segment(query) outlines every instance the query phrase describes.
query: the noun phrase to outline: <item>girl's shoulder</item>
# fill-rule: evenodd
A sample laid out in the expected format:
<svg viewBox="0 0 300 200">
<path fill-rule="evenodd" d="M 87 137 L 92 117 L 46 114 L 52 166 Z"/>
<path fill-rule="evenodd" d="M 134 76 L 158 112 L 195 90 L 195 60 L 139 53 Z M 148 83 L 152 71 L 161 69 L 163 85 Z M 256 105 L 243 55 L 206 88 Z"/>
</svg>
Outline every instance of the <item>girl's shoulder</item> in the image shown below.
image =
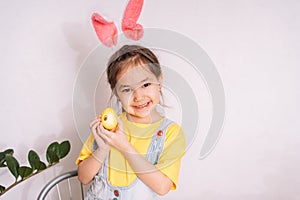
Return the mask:
<svg viewBox="0 0 300 200">
<path fill-rule="evenodd" d="M 180 154 L 185 151 L 186 145 L 186 137 L 183 131 L 183 130 L 179 124 L 171 120 L 170 119 L 171 123 L 168 126 L 166 131 L 165 142 L 165 147 L 171 148 L 171 146 L 175 148 L 172 151 L 180 152 Z"/>
<path fill-rule="evenodd" d="M 164 117 L 162 121 L 163 121 L 163 123 L 167 124 L 168 128 L 172 127 L 173 128 L 177 129 L 181 129 L 181 126 L 176 122 L 169 118 L 165 117 Z"/>
<path fill-rule="evenodd" d="M 169 137 L 171 136 L 175 137 L 175 136 L 179 137 L 177 136 L 183 136 L 184 138 L 184 133 L 180 125 L 176 122 L 170 119 L 166 118 L 165 117 L 165 122 L 166 120 L 168 124 L 167 128 L 166 133 L 167 138 L 169 135 Z"/>
</svg>

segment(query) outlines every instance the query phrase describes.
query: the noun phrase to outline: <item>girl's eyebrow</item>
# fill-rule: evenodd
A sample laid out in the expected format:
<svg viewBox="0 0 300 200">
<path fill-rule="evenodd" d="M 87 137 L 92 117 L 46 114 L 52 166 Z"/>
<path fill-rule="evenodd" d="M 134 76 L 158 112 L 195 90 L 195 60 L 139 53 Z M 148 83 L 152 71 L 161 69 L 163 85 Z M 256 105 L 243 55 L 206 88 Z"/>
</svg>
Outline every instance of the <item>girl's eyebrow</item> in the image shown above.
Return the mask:
<svg viewBox="0 0 300 200">
<path fill-rule="evenodd" d="M 130 87 L 129 85 L 120 85 L 119 89 L 123 88 Z"/>
<path fill-rule="evenodd" d="M 151 79 L 148 77 L 144 79 L 139 82 L 140 83 L 142 83 Z M 118 88 L 131 87 L 130 85 L 120 85 L 120 87 Z"/>
</svg>

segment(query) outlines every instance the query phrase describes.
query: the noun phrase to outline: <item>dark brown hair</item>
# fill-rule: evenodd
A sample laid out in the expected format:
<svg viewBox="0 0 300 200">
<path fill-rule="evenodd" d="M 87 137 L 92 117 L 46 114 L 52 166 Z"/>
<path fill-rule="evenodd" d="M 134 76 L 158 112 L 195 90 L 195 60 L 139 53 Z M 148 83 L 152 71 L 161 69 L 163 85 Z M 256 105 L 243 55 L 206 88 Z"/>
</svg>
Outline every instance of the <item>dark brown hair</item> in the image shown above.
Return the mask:
<svg viewBox="0 0 300 200">
<path fill-rule="evenodd" d="M 160 77 L 161 73 L 161 67 L 157 58 L 155 54 L 149 49 L 141 46 L 135 45 L 125 45 L 122 47 L 111 56 L 107 65 L 107 71 L 106 69 L 108 81 L 110 85 L 112 90 L 115 88 L 117 81 L 118 75 L 121 71 L 127 67 L 131 66 L 135 66 L 142 65 L 147 66 L 150 71 L 158 78 Z"/>
</svg>

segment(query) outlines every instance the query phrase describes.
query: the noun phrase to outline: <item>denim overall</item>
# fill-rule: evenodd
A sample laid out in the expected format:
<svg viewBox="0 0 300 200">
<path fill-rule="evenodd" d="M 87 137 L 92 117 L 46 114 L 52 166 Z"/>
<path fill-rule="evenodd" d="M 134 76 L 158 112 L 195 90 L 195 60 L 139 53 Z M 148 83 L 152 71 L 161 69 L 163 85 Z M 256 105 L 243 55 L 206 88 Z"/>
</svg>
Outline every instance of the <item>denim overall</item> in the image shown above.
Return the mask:
<svg viewBox="0 0 300 200">
<path fill-rule="evenodd" d="M 87 193 L 85 200 L 154 200 L 160 197 L 141 181 L 138 177 L 128 186 L 123 187 L 119 186 L 114 186 L 109 183 L 108 176 L 108 157 L 107 157 L 101 168 L 98 173 L 95 177 Z M 161 154 L 164 148 L 164 142 L 166 135 L 166 131 L 168 126 L 174 122 L 168 119 L 164 119 L 157 130 L 155 135 L 153 133 L 152 140 L 147 151 L 146 160 L 155 165 L 158 161 Z M 94 140 L 93 147 L 93 151 L 99 148 Z"/>
</svg>

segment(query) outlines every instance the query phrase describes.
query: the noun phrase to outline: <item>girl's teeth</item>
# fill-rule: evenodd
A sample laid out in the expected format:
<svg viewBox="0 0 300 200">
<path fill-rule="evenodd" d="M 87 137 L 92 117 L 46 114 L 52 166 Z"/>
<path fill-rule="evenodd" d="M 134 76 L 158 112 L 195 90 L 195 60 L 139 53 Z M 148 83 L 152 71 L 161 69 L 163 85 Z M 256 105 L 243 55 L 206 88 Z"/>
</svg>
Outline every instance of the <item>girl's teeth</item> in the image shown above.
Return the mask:
<svg viewBox="0 0 300 200">
<path fill-rule="evenodd" d="M 145 104 L 137 106 L 139 108 L 141 108 L 147 106 L 147 103 L 145 103 Z"/>
</svg>

